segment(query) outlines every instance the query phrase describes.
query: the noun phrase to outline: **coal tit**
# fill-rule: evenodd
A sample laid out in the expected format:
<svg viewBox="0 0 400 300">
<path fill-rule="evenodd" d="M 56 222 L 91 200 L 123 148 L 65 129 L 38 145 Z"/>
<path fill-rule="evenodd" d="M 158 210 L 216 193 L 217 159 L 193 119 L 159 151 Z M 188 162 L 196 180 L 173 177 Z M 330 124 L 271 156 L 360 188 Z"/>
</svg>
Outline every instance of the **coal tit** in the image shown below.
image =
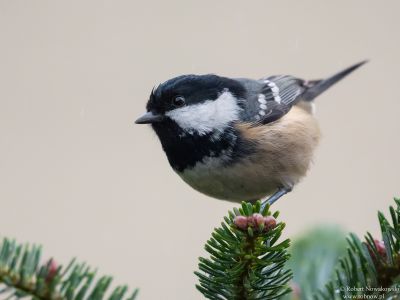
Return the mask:
<svg viewBox="0 0 400 300">
<path fill-rule="evenodd" d="M 215 198 L 233 201 L 253 201 L 269 196 L 264 203 L 272 203 L 291 190 L 307 172 L 320 136 L 319 128 L 316 120 L 313 116 L 313 99 L 366 62 L 362 61 L 326 79 L 308 81 L 287 75 L 271 76 L 256 80 L 244 78 L 230 78 L 213 75 L 185 75 L 170 79 L 153 89 L 147 104 L 147 112 L 136 120 L 136 124 L 150 124 L 158 136 L 172 168 L 189 185 L 200 192 Z"/>
</svg>

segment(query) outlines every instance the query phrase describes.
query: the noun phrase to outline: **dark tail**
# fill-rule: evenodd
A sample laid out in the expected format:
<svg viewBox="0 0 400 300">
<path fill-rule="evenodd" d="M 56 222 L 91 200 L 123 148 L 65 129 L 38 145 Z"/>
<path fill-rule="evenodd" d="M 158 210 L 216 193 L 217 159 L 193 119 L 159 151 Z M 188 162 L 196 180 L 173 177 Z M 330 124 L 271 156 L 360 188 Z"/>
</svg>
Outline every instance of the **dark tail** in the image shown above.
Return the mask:
<svg viewBox="0 0 400 300">
<path fill-rule="evenodd" d="M 367 60 L 361 62 L 349 67 L 342 71 L 326 79 L 308 82 L 312 85 L 305 92 L 301 97 L 302 100 L 309 101 L 313 100 L 315 98 L 339 81 L 367 62 L 369 61 Z"/>
</svg>

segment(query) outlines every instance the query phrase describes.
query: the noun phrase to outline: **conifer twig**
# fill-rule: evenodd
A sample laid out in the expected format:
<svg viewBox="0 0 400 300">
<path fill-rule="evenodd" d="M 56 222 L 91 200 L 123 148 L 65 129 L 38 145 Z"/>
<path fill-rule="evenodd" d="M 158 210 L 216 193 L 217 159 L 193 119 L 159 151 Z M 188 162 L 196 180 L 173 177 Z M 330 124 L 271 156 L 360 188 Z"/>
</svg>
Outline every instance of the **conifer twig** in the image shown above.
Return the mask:
<svg viewBox="0 0 400 300">
<path fill-rule="evenodd" d="M 138 290 L 135 290 L 130 296 L 126 296 L 127 290 L 127 286 L 118 286 L 111 290 L 110 286 L 113 278 L 109 276 L 104 276 L 95 281 L 95 272 L 85 264 L 79 264 L 72 260 L 66 268 L 57 265 L 53 259 L 44 264 L 41 264 L 41 247 L 17 244 L 16 242 L 5 238 L 0 244 L 0 297 L 6 297 L 0 299 L 17 299 L 29 297 L 36 300 L 101 300 L 105 299 L 112 300 L 135 300 Z"/>
<path fill-rule="evenodd" d="M 199 279 L 198 289 L 206 298 L 213 299 L 239 300 L 252 299 L 276 299 L 289 292 L 288 282 L 291 278 L 291 272 L 283 268 L 289 256 L 287 252 L 289 240 L 277 243 L 285 226 L 285 223 L 276 223 L 278 212 L 271 214 L 268 206 L 260 213 L 260 201 L 253 204 L 243 202 L 241 207 L 229 213 L 220 227 L 215 229 L 205 246 L 206 251 L 210 254 L 210 258 L 199 258 L 199 271 L 195 272 Z"/>
</svg>

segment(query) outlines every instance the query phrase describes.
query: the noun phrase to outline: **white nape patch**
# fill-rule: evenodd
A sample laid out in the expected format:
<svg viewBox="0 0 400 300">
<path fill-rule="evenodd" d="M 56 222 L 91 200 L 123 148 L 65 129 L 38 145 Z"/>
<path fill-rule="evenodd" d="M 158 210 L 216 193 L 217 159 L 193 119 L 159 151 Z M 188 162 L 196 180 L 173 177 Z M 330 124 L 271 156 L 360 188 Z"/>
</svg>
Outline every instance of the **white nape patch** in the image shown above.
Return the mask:
<svg viewBox="0 0 400 300">
<path fill-rule="evenodd" d="M 222 133 L 229 125 L 233 121 L 238 120 L 241 109 L 238 104 L 238 100 L 226 89 L 216 100 L 206 100 L 205 102 L 198 104 L 190 105 L 172 110 L 167 112 L 166 115 L 173 120 L 186 132 L 190 134 L 195 132 L 200 135 L 204 135 L 213 131 L 216 131 L 216 135 Z"/>
<path fill-rule="evenodd" d="M 281 103 L 281 99 L 279 93 L 279 87 L 273 82 L 269 80 L 265 79 L 264 82 L 265 83 L 269 86 L 273 94 L 274 100 L 275 101 L 280 104 Z"/>
</svg>

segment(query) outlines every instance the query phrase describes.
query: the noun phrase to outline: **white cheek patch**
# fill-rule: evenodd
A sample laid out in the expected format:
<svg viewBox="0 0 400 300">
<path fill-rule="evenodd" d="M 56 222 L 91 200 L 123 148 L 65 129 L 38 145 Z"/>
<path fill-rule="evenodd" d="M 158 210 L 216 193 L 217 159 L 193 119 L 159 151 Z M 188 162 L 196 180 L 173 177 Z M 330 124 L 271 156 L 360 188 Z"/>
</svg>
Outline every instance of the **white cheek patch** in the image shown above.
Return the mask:
<svg viewBox="0 0 400 300">
<path fill-rule="evenodd" d="M 228 127 L 231 122 L 239 119 L 239 114 L 241 109 L 238 105 L 237 100 L 227 89 L 215 100 L 207 100 L 204 102 L 199 104 L 191 105 L 175 109 L 166 113 L 166 115 L 173 120 L 185 131 L 189 133 L 195 132 L 201 135 L 204 135 L 213 131 L 222 132 Z"/>
</svg>

